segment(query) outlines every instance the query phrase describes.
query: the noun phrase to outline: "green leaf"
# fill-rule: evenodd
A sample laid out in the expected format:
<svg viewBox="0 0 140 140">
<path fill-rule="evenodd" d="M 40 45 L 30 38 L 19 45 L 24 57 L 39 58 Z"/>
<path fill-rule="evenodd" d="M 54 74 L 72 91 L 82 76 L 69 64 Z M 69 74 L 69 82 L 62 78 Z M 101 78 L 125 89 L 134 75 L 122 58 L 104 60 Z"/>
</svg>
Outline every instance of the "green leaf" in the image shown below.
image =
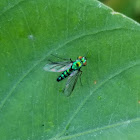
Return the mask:
<svg viewBox="0 0 140 140">
<path fill-rule="evenodd" d="M 116 13 L 96 0 L 65 0 L 24 0 L 8 1 L 2 0 L 0 6 L 0 70 L 0 136 L 1 140 L 37 140 L 60 139 L 91 140 L 95 139 L 100 140 L 137 139 L 140 137 L 139 128 L 140 130 L 140 25 L 134 21 L 118 13 Z M 74 60 L 79 56 L 84 55 L 88 53 L 87 67 L 82 68 L 82 87 L 79 80 L 75 89 L 70 97 L 65 97 L 61 92 L 65 85 L 66 79 L 61 82 L 57 83 L 56 79 L 61 73 L 50 73 L 43 70 L 43 66 L 46 64 L 48 59 L 55 59 L 52 61 L 59 61 L 50 55 L 53 54 L 66 58 L 71 58 Z"/>
</svg>

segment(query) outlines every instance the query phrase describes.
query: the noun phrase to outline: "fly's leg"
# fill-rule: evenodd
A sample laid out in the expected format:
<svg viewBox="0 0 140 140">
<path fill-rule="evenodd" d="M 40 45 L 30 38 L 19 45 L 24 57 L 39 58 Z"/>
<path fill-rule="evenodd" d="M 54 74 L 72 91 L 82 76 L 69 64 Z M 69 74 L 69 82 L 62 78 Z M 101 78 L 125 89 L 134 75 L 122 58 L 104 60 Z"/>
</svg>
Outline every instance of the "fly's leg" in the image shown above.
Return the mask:
<svg viewBox="0 0 140 140">
<path fill-rule="evenodd" d="M 70 57 L 70 62 L 73 63 L 74 61 L 73 62 L 71 58 Z"/>
<path fill-rule="evenodd" d="M 54 64 L 58 64 L 57 63 L 49 59 L 48 60 L 48 61 Z M 71 58 L 67 60 L 69 60 L 72 64 L 74 61 L 73 62 Z M 65 58 L 65 60 L 66 60 L 66 59 Z"/>
<path fill-rule="evenodd" d="M 56 62 L 51 61 L 53 60 L 48 59 L 49 62 L 54 63 Z"/>
<path fill-rule="evenodd" d="M 60 59 L 65 60 L 70 60 L 70 62 L 73 62 L 71 58 L 69 59 L 62 58 L 57 56 L 53 54 L 50 54 L 53 56 Z"/>
<path fill-rule="evenodd" d="M 81 86 L 83 86 L 81 79 L 82 72 L 83 71 L 79 70 L 80 72 L 80 76 L 79 74 Z"/>
<path fill-rule="evenodd" d="M 47 60 L 53 64 L 58 64 L 58 63 L 53 61 L 49 59 Z"/>
</svg>

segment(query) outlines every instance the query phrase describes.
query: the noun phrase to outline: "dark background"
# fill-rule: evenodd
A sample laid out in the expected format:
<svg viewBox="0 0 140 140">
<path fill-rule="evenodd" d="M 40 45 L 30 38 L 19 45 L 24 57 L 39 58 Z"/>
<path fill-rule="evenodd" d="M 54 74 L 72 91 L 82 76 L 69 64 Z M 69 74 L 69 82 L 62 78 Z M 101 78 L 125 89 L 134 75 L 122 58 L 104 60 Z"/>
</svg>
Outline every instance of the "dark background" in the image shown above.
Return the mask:
<svg viewBox="0 0 140 140">
<path fill-rule="evenodd" d="M 119 12 L 127 16 L 140 23 L 140 0 L 98 0 L 100 1 L 106 5 L 112 8 L 113 9 L 115 10 L 113 11 Z"/>
</svg>

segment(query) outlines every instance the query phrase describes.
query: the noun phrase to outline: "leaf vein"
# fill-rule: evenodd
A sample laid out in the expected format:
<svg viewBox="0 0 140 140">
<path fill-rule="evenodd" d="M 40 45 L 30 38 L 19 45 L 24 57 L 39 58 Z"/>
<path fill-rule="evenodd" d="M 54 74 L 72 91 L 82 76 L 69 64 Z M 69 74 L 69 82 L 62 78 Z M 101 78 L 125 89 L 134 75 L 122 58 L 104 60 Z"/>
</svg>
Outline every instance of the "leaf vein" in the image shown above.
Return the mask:
<svg viewBox="0 0 140 140">
<path fill-rule="evenodd" d="M 72 134 L 74 135 L 64 136 L 57 139 L 58 140 L 71 139 L 71 138 L 80 137 L 80 136 L 90 134 L 96 132 L 101 131 L 112 128 L 118 127 L 122 125 L 127 125 L 132 123 L 139 122 L 140 120 L 140 118 L 137 118 L 130 120 L 116 123 L 111 125 L 104 126 L 99 128 L 92 129 L 87 131 L 84 131 L 80 133 Z M 52 138 L 51 140 L 55 139 L 56 138 Z"/>
<path fill-rule="evenodd" d="M 65 133 L 66 129 L 70 124 L 75 117 L 81 109 L 85 104 L 92 94 L 95 92 L 104 85 L 110 80 L 117 76 L 125 71 L 126 71 L 138 65 L 140 65 L 140 61 L 138 60 L 137 62 L 133 63 L 131 63 L 127 66 L 118 71 L 114 74 L 113 75 L 109 75 L 108 78 L 107 78 L 99 84 L 96 88 L 94 87 L 92 91 L 91 89 L 92 93 L 91 91 L 90 94 L 86 96 L 86 97 L 81 103 L 75 111 L 72 116 L 68 121 L 68 122 L 65 127 L 63 131 L 59 134 L 58 133 L 57 138 L 59 135 L 59 137 L 63 135 Z"/>
</svg>

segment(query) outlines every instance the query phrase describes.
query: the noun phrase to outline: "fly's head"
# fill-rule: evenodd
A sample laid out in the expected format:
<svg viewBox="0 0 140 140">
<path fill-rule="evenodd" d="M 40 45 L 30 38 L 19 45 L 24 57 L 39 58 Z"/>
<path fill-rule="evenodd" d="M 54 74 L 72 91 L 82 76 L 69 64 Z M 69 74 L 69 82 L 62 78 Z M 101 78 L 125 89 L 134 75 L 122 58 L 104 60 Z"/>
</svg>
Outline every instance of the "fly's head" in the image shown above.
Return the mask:
<svg viewBox="0 0 140 140">
<path fill-rule="evenodd" d="M 86 57 L 79 56 L 78 58 L 82 63 L 83 66 L 86 66 L 87 62 L 87 61 Z"/>
</svg>

